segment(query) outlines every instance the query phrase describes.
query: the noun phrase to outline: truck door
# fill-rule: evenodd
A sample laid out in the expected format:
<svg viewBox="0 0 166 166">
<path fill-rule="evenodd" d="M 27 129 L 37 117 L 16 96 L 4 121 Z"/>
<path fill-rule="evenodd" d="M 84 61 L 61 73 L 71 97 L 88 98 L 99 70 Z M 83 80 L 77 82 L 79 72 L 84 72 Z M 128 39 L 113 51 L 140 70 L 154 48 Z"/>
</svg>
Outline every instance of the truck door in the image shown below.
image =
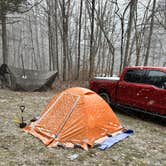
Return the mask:
<svg viewBox="0 0 166 166">
<path fill-rule="evenodd" d="M 166 115 L 166 73 L 161 71 L 153 70 L 149 70 L 147 76 L 146 81 L 147 87 L 146 85 L 146 90 L 150 91 L 149 92 L 149 94 L 147 96 L 147 101 L 146 105 L 148 106 L 148 110 L 152 112 L 158 113 L 164 115 Z"/>
<path fill-rule="evenodd" d="M 123 80 L 119 82 L 117 93 L 117 100 L 119 104 L 125 105 L 137 108 L 145 109 L 146 98 L 143 97 L 142 88 L 143 90 L 144 86 L 143 82 L 145 77 L 145 72 L 147 71 L 140 69 L 131 69 L 126 72 L 126 73 Z"/>
</svg>

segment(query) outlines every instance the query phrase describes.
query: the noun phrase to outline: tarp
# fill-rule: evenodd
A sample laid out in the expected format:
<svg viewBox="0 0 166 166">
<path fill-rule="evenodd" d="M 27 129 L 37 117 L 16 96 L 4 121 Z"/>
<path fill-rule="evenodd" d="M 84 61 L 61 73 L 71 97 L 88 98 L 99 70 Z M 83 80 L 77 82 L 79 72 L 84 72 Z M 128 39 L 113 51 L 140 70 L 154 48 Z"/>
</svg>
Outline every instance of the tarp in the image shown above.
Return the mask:
<svg viewBox="0 0 166 166">
<path fill-rule="evenodd" d="M 123 132 L 112 137 L 108 137 L 103 143 L 102 142 L 100 147 L 99 145 L 99 149 L 104 150 L 105 150 L 111 147 L 115 144 L 125 139 L 134 133 L 133 130 L 128 130 L 124 132 Z"/>
<path fill-rule="evenodd" d="M 71 88 L 64 91 L 57 96 L 52 99 L 43 113 L 41 113 L 40 117 L 37 121 L 33 122 L 23 130 L 37 137 L 43 141 L 43 143 L 49 147 L 55 147 L 59 145 L 74 147 L 71 145 L 80 145 L 83 149 L 88 149 L 88 145 L 89 146 L 93 147 L 96 140 L 125 129 L 121 126 L 120 122 L 110 107 L 99 95 L 92 91 L 88 89 L 76 87 L 77 88 Z"/>
<path fill-rule="evenodd" d="M 32 91 L 40 90 L 42 89 L 46 89 L 51 86 L 54 81 L 56 77 L 57 73 L 56 71 L 45 71 L 33 70 L 18 68 L 11 66 L 7 66 L 7 71 L 9 72 L 5 74 L 7 81 L 6 83 L 9 88 L 15 90 Z"/>
</svg>

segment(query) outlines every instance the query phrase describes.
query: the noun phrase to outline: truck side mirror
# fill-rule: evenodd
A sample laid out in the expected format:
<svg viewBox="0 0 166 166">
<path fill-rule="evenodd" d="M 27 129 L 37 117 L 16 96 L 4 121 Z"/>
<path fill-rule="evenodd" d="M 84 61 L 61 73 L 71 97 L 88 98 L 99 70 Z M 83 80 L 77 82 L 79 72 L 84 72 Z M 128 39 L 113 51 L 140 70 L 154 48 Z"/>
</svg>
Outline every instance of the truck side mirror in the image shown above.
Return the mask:
<svg viewBox="0 0 166 166">
<path fill-rule="evenodd" d="M 163 85 L 164 89 L 166 89 L 166 83 L 165 81 Z"/>
</svg>

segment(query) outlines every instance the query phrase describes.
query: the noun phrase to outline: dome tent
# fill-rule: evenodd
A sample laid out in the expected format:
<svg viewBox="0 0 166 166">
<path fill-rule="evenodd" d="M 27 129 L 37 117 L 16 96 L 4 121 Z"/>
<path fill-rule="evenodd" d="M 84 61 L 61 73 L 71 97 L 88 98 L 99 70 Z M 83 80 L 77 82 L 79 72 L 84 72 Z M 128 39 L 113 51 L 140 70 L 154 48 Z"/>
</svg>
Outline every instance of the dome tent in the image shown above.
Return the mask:
<svg viewBox="0 0 166 166">
<path fill-rule="evenodd" d="M 93 147 L 95 142 L 96 141 L 107 136 L 121 131 L 124 129 L 121 125 L 118 119 L 108 104 L 98 95 L 94 92 L 88 89 L 76 87 L 77 88 L 70 88 L 64 91 L 57 96 L 53 97 L 53 98 L 48 105 L 45 110 L 37 121 L 33 122 L 23 130 L 37 137 L 43 141 L 43 143 L 49 147 L 55 147 L 60 144 L 65 146 L 76 145 L 80 145 L 83 149 L 88 149 L 88 145 Z"/>
</svg>

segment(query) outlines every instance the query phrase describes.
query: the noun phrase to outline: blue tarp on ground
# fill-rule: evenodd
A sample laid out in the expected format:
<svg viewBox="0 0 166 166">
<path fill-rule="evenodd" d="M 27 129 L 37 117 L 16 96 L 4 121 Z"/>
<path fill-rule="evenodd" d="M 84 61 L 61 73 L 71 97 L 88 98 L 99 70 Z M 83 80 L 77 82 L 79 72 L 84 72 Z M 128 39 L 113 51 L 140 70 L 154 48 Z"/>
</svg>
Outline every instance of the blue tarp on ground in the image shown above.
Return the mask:
<svg viewBox="0 0 166 166">
<path fill-rule="evenodd" d="M 100 148 L 98 149 L 105 150 L 109 148 L 115 144 L 121 141 L 122 140 L 123 140 L 133 134 L 135 132 L 132 130 L 128 130 L 123 133 L 121 133 L 115 136 L 111 137 L 110 137 L 101 144 L 102 145 L 98 147 Z"/>
</svg>

